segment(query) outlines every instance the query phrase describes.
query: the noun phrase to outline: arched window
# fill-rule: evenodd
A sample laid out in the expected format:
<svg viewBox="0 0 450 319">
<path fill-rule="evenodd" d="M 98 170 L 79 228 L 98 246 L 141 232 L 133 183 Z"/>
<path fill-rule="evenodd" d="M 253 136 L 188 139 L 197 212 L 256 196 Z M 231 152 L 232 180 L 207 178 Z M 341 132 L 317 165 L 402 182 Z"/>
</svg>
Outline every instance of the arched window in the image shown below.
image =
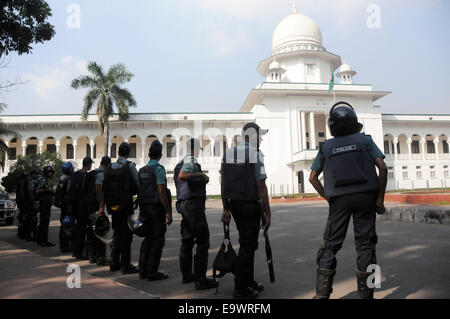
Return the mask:
<svg viewBox="0 0 450 319">
<path fill-rule="evenodd" d="M 86 144 L 86 157 L 91 157 L 91 146 L 90 144 Z"/>
<path fill-rule="evenodd" d="M 56 153 L 56 145 L 54 144 L 47 144 L 47 145 L 46 149 L 48 153 Z"/>
<path fill-rule="evenodd" d="M 67 144 L 66 147 L 66 159 L 74 159 L 74 148 L 72 144 Z"/>
</svg>

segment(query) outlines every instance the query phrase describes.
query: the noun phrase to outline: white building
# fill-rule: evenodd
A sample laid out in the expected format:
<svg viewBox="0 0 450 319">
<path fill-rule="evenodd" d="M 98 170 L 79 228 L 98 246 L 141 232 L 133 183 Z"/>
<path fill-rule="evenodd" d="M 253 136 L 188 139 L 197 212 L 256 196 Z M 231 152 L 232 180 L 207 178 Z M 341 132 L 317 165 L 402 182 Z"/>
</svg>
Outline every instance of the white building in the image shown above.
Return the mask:
<svg viewBox="0 0 450 319">
<path fill-rule="evenodd" d="M 259 64 L 258 71 L 266 80 L 251 91 L 238 113 L 222 113 L 132 114 L 127 122 L 122 122 L 117 118 L 111 119 L 111 155 L 116 158 L 119 143 L 126 141 L 132 145 L 132 159 L 139 167 L 148 161 L 148 149 L 152 141 L 158 137 L 165 147 L 162 162 L 169 174 L 169 183 L 173 189 L 173 182 L 170 177 L 176 164 L 182 157 L 184 139 L 189 136 L 200 138 L 204 147 L 199 161 L 211 177 L 208 189 L 208 194 L 220 194 L 219 166 L 224 150 L 238 141 L 241 128 L 247 122 L 256 122 L 261 126 L 270 130 L 261 147 L 264 154 L 270 192 L 274 195 L 303 192 L 310 193 L 314 191 L 308 181 L 310 167 L 319 147 L 324 140 L 331 137 L 327 124 L 328 112 L 335 100 L 345 100 L 355 107 L 366 134 L 370 134 L 381 149 L 385 151 L 390 169 L 388 189 L 435 188 L 450 187 L 449 167 L 450 161 L 448 138 L 450 131 L 450 115 L 414 115 L 382 114 L 377 101 L 391 92 L 373 90 L 372 85 L 355 83 L 356 72 L 347 64 L 343 64 L 339 56 L 328 51 L 323 45 L 321 31 L 314 21 L 294 9 L 293 13 L 280 22 L 273 35 L 273 50 L 270 56 Z M 70 160 L 79 168 L 84 157 L 88 155 L 94 158 L 97 165 L 105 152 L 105 138 L 99 134 L 96 116 L 90 116 L 86 122 L 80 121 L 80 115 L 22 115 L 18 116 L 1 116 L 0 120 L 11 129 L 18 131 L 23 138 L 6 141 L 12 150 L 7 167 L 13 163 L 17 156 L 45 151 L 58 152 L 64 160 Z M 338 81 L 334 88 L 334 94 L 328 92 L 331 72 L 335 72 Z"/>
</svg>

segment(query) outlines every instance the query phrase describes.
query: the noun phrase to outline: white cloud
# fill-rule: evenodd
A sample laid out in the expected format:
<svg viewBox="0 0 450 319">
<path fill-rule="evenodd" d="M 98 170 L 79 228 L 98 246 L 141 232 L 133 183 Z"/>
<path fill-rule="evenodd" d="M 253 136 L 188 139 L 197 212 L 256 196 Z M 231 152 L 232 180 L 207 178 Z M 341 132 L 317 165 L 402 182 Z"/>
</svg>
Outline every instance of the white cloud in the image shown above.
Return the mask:
<svg viewBox="0 0 450 319">
<path fill-rule="evenodd" d="M 49 65 L 36 67 L 35 72 L 23 74 L 22 77 L 33 89 L 36 95 L 42 100 L 47 100 L 54 94 L 60 90 L 65 88 L 69 88 L 71 80 L 80 75 L 86 73 L 87 62 L 75 59 L 73 56 L 67 55 L 62 58 L 52 65 Z"/>
<path fill-rule="evenodd" d="M 223 30 L 213 27 L 210 31 L 209 37 L 209 41 L 213 46 L 218 54 L 223 56 L 233 54 L 243 48 L 252 46 L 252 43 L 248 36 L 244 34 L 232 34 Z"/>
</svg>

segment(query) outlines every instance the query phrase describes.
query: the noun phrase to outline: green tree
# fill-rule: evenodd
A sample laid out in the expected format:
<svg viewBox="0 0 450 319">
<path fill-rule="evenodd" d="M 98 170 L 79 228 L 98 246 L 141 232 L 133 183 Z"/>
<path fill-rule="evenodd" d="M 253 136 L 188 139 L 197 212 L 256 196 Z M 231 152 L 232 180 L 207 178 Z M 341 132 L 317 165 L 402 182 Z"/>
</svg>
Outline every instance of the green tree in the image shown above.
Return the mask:
<svg viewBox="0 0 450 319">
<path fill-rule="evenodd" d="M 88 63 L 88 71 L 92 74 L 88 76 L 82 76 L 72 81 L 71 87 L 75 89 L 84 88 L 88 88 L 89 92 L 84 99 L 84 105 L 82 111 L 82 120 L 87 120 L 90 111 L 96 103 L 96 114 L 98 118 L 98 124 L 100 133 L 103 137 L 106 134 L 105 154 L 109 154 L 109 145 L 110 135 L 109 120 L 114 114 L 114 106 L 118 108 L 119 119 L 123 121 L 127 120 L 129 116 L 129 108 L 137 106 L 136 100 L 129 90 L 120 86 L 130 81 L 134 75 L 127 70 L 126 66 L 122 64 L 112 65 L 106 74 L 100 65 L 95 62 Z"/>
<path fill-rule="evenodd" d="M 6 143 L 2 140 L 0 139 L 0 166 L 3 170 L 5 166 L 6 156 L 7 153 L 9 153 L 9 148 Z M 6 137 L 17 137 L 15 138 L 21 137 L 19 136 L 21 135 L 16 132 L 5 127 L 5 126 L 0 120 L 0 138 Z M 6 107 L 5 103 L 0 103 L 0 113 L 3 112 Z"/>
<path fill-rule="evenodd" d="M 51 8 L 45 0 L 2 0 L 0 3 L 0 59 L 4 53 L 6 55 L 11 52 L 15 52 L 20 55 L 27 54 L 32 52 L 32 44 L 39 43 L 50 40 L 55 34 L 54 27 L 46 20 L 52 16 Z"/>
<path fill-rule="evenodd" d="M 38 169 L 41 173 L 44 166 L 53 166 L 55 169 L 55 174 L 54 178 L 50 182 L 50 186 L 55 186 L 61 175 L 61 168 L 63 161 L 59 154 L 48 152 L 44 152 L 40 154 L 27 155 L 23 157 L 19 156 L 16 162 L 11 166 L 10 171 L 8 175 L 2 178 L 1 184 L 5 189 L 6 192 L 10 193 L 15 192 L 17 186 L 19 181 L 20 176 L 23 172 L 30 173 L 32 169 Z"/>
</svg>

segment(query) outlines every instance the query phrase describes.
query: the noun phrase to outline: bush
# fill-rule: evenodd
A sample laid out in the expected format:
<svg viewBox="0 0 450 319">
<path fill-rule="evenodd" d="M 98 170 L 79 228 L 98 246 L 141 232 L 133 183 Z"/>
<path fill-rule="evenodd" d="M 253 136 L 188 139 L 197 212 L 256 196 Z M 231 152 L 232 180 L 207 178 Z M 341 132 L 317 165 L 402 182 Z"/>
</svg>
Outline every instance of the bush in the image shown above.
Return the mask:
<svg viewBox="0 0 450 319">
<path fill-rule="evenodd" d="M 39 170 L 42 175 L 42 169 L 46 166 L 51 166 L 55 168 L 55 174 L 53 179 L 49 183 L 52 187 L 56 185 L 61 175 L 61 167 L 63 163 L 62 159 L 58 154 L 54 153 L 46 152 L 42 152 L 44 153 L 25 156 L 26 157 L 19 156 L 15 164 L 10 167 L 10 171 L 8 175 L 2 178 L 1 183 L 7 193 L 14 193 L 18 184 L 20 177 L 23 172 L 30 174 L 31 170 L 35 169 Z"/>
</svg>

